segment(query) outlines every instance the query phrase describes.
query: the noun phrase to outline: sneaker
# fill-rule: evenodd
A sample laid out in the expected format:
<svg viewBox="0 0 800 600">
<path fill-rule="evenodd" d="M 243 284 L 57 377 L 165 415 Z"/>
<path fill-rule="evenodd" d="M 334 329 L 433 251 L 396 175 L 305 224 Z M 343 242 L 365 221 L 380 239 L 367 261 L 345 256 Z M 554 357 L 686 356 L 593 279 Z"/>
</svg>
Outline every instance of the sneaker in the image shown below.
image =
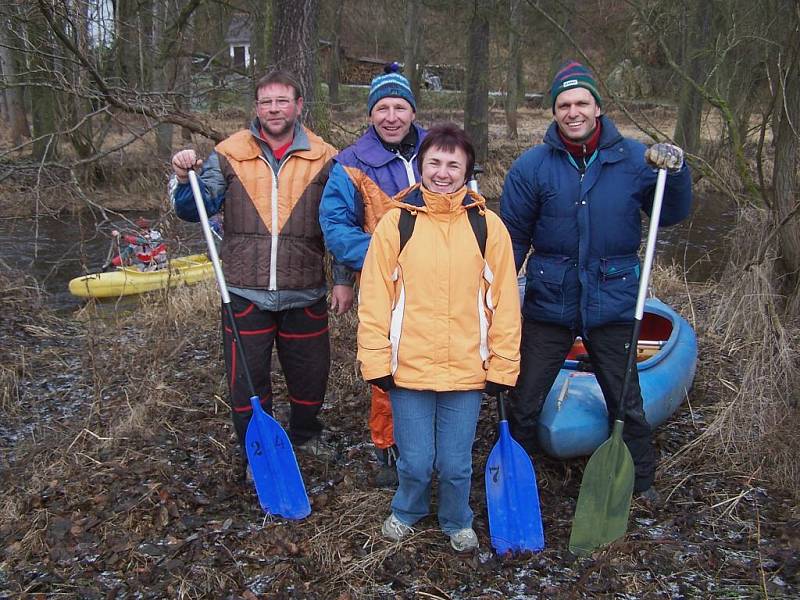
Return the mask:
<svg viewBox="0 0 800 600">
<path fill-rule="evenodd" d="M 391 512 L 382 525 L 382 534 L 388 539 L 395 542 L 398 542 L 408 534 L 413 532 L 413 528 L 403 523 Z"/>
<path fill-rule="evenodd" d="M 337 458 L 338 454 L 335 447 L 322 439 L 321 435 L 318 435 L 301 444 L 295 446 L 295 449 L 306 454 L 311 455 L 326 461 L 333 461 Z"/>
<path fill-rule="evenodd" d="M 451 547 L 458 552 L 462 552 L 477 549 L 479 545 L 477 536 L 472 528 L 464 528 L 449 535 Z"/>
</svg>

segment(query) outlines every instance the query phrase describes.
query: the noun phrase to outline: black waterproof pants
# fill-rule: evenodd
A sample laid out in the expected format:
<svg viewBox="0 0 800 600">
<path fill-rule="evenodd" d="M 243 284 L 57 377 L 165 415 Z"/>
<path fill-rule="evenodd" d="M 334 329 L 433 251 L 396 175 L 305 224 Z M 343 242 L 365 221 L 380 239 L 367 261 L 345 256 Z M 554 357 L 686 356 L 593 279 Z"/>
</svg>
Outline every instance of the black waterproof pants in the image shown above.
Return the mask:
<svg viewBox="0 0 800 600">
<path fill-rule="evenodd" d="M 531 453 L 536 447 L 536 424 L 545 400 L 576 337 L 575 331 L 563 326 L 524 319 L 523 324 L 521 346 L 521 371 L 515 388 L 510 394 L 511 402 L 509 422 L 513 437 Z M 584 343 L 607 405 L 610 427 L 614 422 L 627 359 L 627 350 L 633 325 L 615 324 L 591 329 Z M 635 467 L 635 492 L 643 491 L 652 485 L 657 461 L 656 453 L 652 443 L 652 430 L 644 415 L 638 372 L 634 368 L 625 401 L 625 413 L 623 438 L 631 453 Z"/>
<path fill-rule="evenodd" d="M 285 376 L 290 404 L 289 437 L 293 444 L 300 445 L 320 433 L 323 427 L 317 417 L 321 409 L 325 395 L 330 365 L 329 329 L 326 298 L 322 298 L 312 306 L 281 311 L 265 311 L 240 296 L 231 293 L 231 303 L 256 394 L 260 397 L 265 412 L 272 414 L 271 358 L 274 344 Z M 222 318 L 226 369 L 232 408 L 232 420 L 240 443 L 244 446 L 245 435 L 252 413 L 250 401 L 251 393 L 240 363 L 241 357 L 234 344 L 233 334 L 223 309 Z"/>
</svg>

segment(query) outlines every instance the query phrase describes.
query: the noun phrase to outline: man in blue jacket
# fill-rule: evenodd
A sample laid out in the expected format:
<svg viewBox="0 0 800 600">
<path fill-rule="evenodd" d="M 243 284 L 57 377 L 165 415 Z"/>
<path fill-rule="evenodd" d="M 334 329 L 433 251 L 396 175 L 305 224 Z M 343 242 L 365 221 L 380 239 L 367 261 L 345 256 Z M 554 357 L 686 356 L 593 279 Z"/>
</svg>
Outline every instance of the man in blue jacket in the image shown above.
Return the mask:
<svg viewBox="0 0 800 600">
<path fill-rule="evenodd" d="M 372 80 L 368 100 L 369 128 L 359 139 L 336 156 L 320 203 L 320 222 L 326 245 L 336 264 L 344 265 L 353 271 L 360 273 L 373 230 L 382 216 L 391 206 L 391 197 L 419 181 L 419 170 L 415 159 L 425 131 L 415 123 L 416 103 L 408 80 L 400 73 L 398 63 L 393 63 Z M 394 443 L 391 410 L 387 392 L 373 385 L 369 420 L 372 438 L 381 467 L 375 482 L 380 488 L 397 485 L 395 462 L 397 457 Z M 332 301 L 347 309 L 352 303 L 352 286 L 348 291 L 342 286 L 334 286 Z"/>
<path fill-rule="evenodd" d="M 506 177 L 501 199 L 501 215 L 511 235 L 518 271 L 532 247 L 534 251 L 527 262 L 521 349 L 521 374 L 511 397 L 510 423 L 513 435 L 531 453 L 535 449 L 536 423 L 546 397 L 576 336 L 582 335 L 613 423 L 625 368 L 639 281 L 639 249 L 641 242 L 641 213 L 651 211 L 658 168 L 669 169 L 660 224 L 673 225 L 688 216 L 692 200 L 691 177 L 680 148 L 662 142 L 647 148 L 639 142 L 622 136 L 609 118 L 601 114 L 601 99 L 592 73 L 583 65 L 571 60 L 558 71 L 551 86 L 554 119 L 542 143 L 528 150 L 516 160 Z M 652 442 L 652 430 L 645 418 L 637 374 L 625 399 L 624 438 L 635 463 L 634 491 L 650 501 L 658 497 L 652 485 L 657 459 Z"/>
</svg>

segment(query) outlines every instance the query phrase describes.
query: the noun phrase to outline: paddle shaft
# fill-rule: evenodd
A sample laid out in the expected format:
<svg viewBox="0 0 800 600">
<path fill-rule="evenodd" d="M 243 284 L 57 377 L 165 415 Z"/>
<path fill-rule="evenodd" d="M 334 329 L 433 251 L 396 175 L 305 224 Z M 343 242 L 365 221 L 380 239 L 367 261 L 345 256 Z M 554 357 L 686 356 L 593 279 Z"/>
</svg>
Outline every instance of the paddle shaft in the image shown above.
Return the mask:
<svg viewBox="0 0 800 600">
<path fill-rule="evenodd" d="M 505 404 L 505 400 L 506 392 L 500 392 L 496 398 L 497 402 L 500 421 L 507 421 L 507 418 Z"/>
<path fill-rule="evenodd" d="M 244 352 L 239 331 L 231 305 L 230 298 L 219 258 L 196 174 L 194 170 L 189 170 L 188 174 L 191 187 L 208 249 L 208 253 L 212 263 L 226 314 L 232 330 L 235 344 L 242 359 L 241 366 L 252 397 L 257 396 Z"/>
<path fill-rule="evenodd" d="M 644 263 L 641 271 L 635 313 L 635 320 L 629 344 L 625 371 L 618 403 L 616 420 L 624 423 L 624 401 L 628 392 L 632 372 L 635 367 L 637 345 L 643 318 L 644 308 L 655 251 L 658 229 L 667 173 L 666 169 L 659 169 L 650 219 Z"/>
</svg>

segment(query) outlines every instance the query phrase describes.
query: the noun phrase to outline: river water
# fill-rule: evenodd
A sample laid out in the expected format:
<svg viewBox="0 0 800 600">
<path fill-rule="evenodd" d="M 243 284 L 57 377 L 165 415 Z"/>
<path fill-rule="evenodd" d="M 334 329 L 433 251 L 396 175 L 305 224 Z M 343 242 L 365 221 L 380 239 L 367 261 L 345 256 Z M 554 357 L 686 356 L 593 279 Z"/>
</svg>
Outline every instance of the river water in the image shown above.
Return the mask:
<svg viewBox="0 0 800 600">
<path fill-rule="evenodd" d="M 67 287 L 69 280 L 86 272 L 96 271 L 105 262 L 111 241 L 111 231 L 130 229 L 131 223 L 141 216 L 154 219 L 159 215 L 147 214 L 125 215 L 131 221 L 120 220 L 98 226 L 86 217 L 0 219 L 0 258 L 7 266 L 21 270 L 34 278 L 48 292 L 52 306 L 57 309 L 68 310 L 79 306 L 82 300 L 69 294 Z M 736 207 L 723 195 L 709 194 L 696 198 L 691 216 L 681 224 L 660 230 L 658 246 L 658 260 L 662 264 L 676 263 L 683 268 L 689 281 L 705 281 L 715 276 L 724 263 L 725 236 L 735 222 Z M 205 249 L 199 224 L 178 222 L 168 238 L 172 257 L 189 254 Z"/>
<path fill-rule="evenodd" d="M 48 293 L 51 306 L 59 310 L 66 310 L 80 306 L 83 300 L 71 295 L 68 290 L 68 284 L 71 279 L 89 272 L 99 271 L 107 259 L 112 240 L 111 231 L 131 232 L 135 230 L 133 223 L 139 218 L 146 218 L 156 222 L 158 215 L 143 213 L 137 213 L 97 226 L 90 218 L 69 216 L 56 219 L 52 218 L 0 219 L 0 259 L 8 266 L 20 270 L 36 279 L 39 285 Z M 173 231 L 164 236 L 169 245 L 169 256 L 180 256 L 204 251 L 205 243 L 199 224 L 177 221 L 172 227 Z"/>
</svg>

